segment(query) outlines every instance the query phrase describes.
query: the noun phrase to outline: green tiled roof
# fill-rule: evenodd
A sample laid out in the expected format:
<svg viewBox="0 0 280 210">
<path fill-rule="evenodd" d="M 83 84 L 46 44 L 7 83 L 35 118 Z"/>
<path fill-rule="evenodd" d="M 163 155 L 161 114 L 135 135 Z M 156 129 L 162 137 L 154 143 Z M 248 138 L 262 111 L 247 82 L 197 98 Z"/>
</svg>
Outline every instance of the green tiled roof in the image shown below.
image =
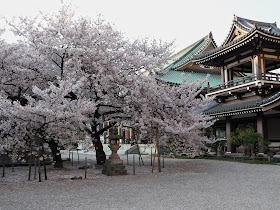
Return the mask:
<svg viewBox="0 0 280 210">
<path fill-rule="evenodd" d="M 191 69 L 184 71 L 180 71 L 170 70 L 165 74 L 160 76 L 160 80 L 165 81 L 171 83 L 178 84 L 182 84 L 182 73 L 184 73 L 186 78 L 189 74 L 191 74 L 187 81 L 189 82 L 193 82 L 199 79 L 203 80 L 204 79 L 206 78 L 207 74 L 211 74 L 210 75 L 206 83 L 203 84 L 204 87 L 207 87 L 208 83 L 208 81 L 211 87 L 221 84 L 221 75 L 217 72 L 213 72 L 205 70 L 196 70 Z"/>
<path fill-rule="evenodd" d="M 189 62 L 190 62 L 195 55 L 201 54 L 209 44 L 211 41 L 215 47 L 216 45 L 210 32 L 209 34 L 196 42 L 177 53 L 170 58 L 169 62 L 162 71 L 158 72 L 158 79 L 167 82 L 175 84 L 182 84 L 182 73 L 184 73 L 185 77 L 191 74 L 187 81 L 189 82 L 193 82 L 199 79 L 204 80 L 207 76 L 207 74 L 211 74 L 207 81 L 204 85 L 204 87 L 207 87 L 209 81 L 210 87 L 215 86 L 221 84 L 221 77 L 220 73 L 206 70 L 191 69 L 175 70 Z"/>
<path fill-rule="evenodd" d="M 196 55 L 201 53 L 209 43 L 212 39 L 212 35 L 210 32 L 209 34 L 191 45 L 187 47 L 181 51 L 171 57 L 169 63 L 164 69 L 167 70 L 174 70 L 183 65 L 187 63 Z"/>
</svg>

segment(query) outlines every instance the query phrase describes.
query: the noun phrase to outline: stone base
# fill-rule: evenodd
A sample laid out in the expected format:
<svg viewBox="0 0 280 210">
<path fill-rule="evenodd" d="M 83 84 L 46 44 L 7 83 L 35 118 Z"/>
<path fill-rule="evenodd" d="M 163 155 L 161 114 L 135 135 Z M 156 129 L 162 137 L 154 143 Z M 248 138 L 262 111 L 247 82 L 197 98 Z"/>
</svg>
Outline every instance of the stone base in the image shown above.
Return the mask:
<svg viewBox="0 0 280 210">
<path fill-rule="evenodd" d="M 114 176 L 123 175 L 127 175 L 127 172 L 124 165 L 120 164 L 112 164 L 111 160 L 106 160 L 105 165 L 104 163 L 102 173 L 108 176 Z"/>
</svg>

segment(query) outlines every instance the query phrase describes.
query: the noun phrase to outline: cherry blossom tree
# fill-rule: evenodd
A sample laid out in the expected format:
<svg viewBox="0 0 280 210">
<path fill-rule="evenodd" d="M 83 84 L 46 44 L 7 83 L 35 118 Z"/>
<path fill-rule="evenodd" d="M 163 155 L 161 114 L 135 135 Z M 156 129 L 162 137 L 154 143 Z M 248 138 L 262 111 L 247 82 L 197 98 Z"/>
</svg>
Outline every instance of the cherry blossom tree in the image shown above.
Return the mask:
<svg viewBox="0 0 280 210">
<path fill-rule="evenodd" d="M 123 108 L 126 101 L 123 93 L 132 88 L 134 88 L 133 83 L 136 75 L 140 73 L 142 69 L 152 70 L 161 66 L 170 54 L 171 43 L 159 42 L 154 40 L 140 39 L 133 41 L 128 40 L 123 34 L 115 29 L 108 23 L 100 19 L 93 21 L 87 18 L 81 17 L 76 17 L 73 11 L 65 5 L 58 13 L 54 14 L 41 15 L 33 19 L 29 18 L 20 18 L 15 22 L 8 22 L 14 32 L 19 38 L 18 42 L 15 44 L 21 52 L 14 67 L 10 67 L 17 73 L 19 71 L 23 72 L 24 76 L 22 80 L 13 80 L 13 84 L 21 90 L 20 95 L 27 94 L 28 95 L 34 85 L 42 89 L 48 88 L 50 81 L 54 84 L 66 78 L 72 78 L 72 82 L 82 81 L 79 90 L 69 92 L 70 100 L 85 99 L 92 101 L 95 107 L 95 112 L 83 112 L 83 116 L 89 119 L 86 123 L 84 127 L 91 136 L 96 147 L 98 164 L 103 164 L 106 158 L 100 140 L 100 136 L 105 130 L 126 118 Z M 100 124 L 107 120 L 111 120 L 111 125 L 101 129 Z M 11 79 L 15 73 L 10 71 Z M 24 112 L 25 108 L 20 110 Z"/>
<path fill-rule="evenodd" d="M 57 154 L 57 145 L 61 145 L 64 146 L 78 139 L 79 133 L 83 126 L 83 123 L 87 121 L 83 113 L 94 112 L 95 108 L 95 104 L 91 101 L 83 98 L 74 100 L 67 98 L 68 94 L 78 88 L 79 83 L 73 84 L 71 80 L 61 81 L 55 85 L 51 83 L 48 88 L 42 90 L 34 86 L 32 89 L 32 96 L 25 94 L 22 96 L 28 101 L 24 106 L 17 101 L 11 102 L 2 90 L 0 100 L 1 105 L 0 114 L 2 121 L 0 126 L 2 145 L 4 145 L 7 151 L 17 151 L 28 148 L 32 142 L 33 139 L 40 139 L 41 143 L 49 143 L 53 153 L 53 156 L 56 161 L 55 167 L 61 167 L 61 160 Z"/>
<path fill-rule="evenodd" d="M 193 148 L 195 151 L 198 148 L 204 147 L 204 142 L 210 140 L 202 136 L 201 130 L 210 127 L 213 123 L 212 118 L 202 113 L 202 111 L 214 98 L 205 98 L 201 93 L 203 86 L 207 79 L 197 81 L 189 83 L 187 81 L 190 75 L 186 76 L 182 74 L 183 82 L 181 85 L 172 85 L 161 82 L 156 79 L 156 75 L 151 75 L 148 77 L 142 77 L 135 81 L 135 88 L 130 90 L 127 97 L 128 104 L 125 108 L 126 112 L 131 113 L 132 125 L 142 131 L 149 131 L 148 127 L 156 127 L 160 129 L 162 143 L 166 145 L 172 145 L 173 151 L 177 153 L 181 152 L 186 152 L 188 148 Z"/>
<path fill-rule="evenodd" d="M 58 144 L 63 145 L 77 139 L 77 131 L 85 131 L 91 136 L 96 150 L 97 164 L 104 164 L 106 157 L 99 137 L 109 128 L 118 124 L 126 124 L 144 132 L 155 126 L 159 127 L 165 144 L 173 143 L 178 150 L 182 150 L 181 145 L 197 145 L 202 141 L 199 130 L 208 126 L 212 123 L 210 118 L 197 111 L 207 105 L 210 100 L 199 95 L 204 81 L 200 81 L 189 84 L 186 77 L 183 84 L 178 86 L 172 86 L 158 81 L 153 73 L 162 67 L 169 56 L 172 43 L 145 39 L 130 40 L 108 23 L 99 18 L 94 20 L 84 17 L 76 17 L 74 12 L 69 7 L 64 5 L 60 11 L 54 14 L 42 14 L 34 18 L 20 18 L 16 21 L 7 21 L 19 40 L 13 44 L 3 44 L 4 48 L 0 49 L 0 58 L 2 62 L 1 75 L 1 86 L 2 90 L 0 99 L 1 141 L 8 145 L 16 145 L 23 148 L 27 139 L 37 136 L 50 144 L 55 154 Z M 151 75 L 145 76 L 140 73 L 144 70 L 150 71 Z M 102 123 L 111 120 L 109 126 L 101 127 Z"/>
</svg>

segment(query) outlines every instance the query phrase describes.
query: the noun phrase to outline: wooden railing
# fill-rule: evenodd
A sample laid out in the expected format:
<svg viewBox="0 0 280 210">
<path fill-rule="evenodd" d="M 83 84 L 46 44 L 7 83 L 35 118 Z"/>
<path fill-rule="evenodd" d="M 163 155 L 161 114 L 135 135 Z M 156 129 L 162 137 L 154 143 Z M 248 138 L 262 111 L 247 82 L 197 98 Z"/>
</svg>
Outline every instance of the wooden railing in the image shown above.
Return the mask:
<svg viewBox="0 0 280 210">
<path fill-rule="evenodd" d="M 280 74 L 274 73 L 265 73 L 267 74 L 262 73 L 261 81 L 262 80 L 271 81 L 275 81 L 280 82 Z"/>
<path fill-rule="evenodd" d="M 208 90 L 208 92 L 214 92 L 232 87 L 238 86 L 241 85 L 252 82 L 258 80 L 271 81 L 280 82 L 280 74 L 274 73 L 262 73 L 258 78 L 258 76 L 254 74 L 255 75 L 246 76 L 239 79 L 229 81 L 213 87 L 209 87 Z"/>
</svg>

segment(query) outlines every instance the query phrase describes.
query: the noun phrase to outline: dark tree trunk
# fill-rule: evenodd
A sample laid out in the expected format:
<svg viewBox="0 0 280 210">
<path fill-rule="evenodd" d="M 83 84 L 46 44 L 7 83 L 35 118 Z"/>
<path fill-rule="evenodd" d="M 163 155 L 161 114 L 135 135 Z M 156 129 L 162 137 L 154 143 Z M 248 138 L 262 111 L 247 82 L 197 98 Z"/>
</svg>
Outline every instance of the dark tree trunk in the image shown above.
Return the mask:
<svg viewBox="0 0 280 210">
<path fill-rule="evenodd" d="M 106 156 L 104 151 L 103 148 L 102 142 L 100 140 L 100 136 L 94 138 L 95 142 L 94 141 L 95 145 L 96 155 L 97 165 L 102 165 L 104 164 L 106 160 Z"/>
<path fill-rule="evenodd" d="M 61 155 L 59 150 L 58 149 L 58 145 L 54 140 L 50 140 L 48 143 L 51 150 L 52 151 L 53 159 L 55 162 L 54 168 L 63 168 L 63 165 Z"/>
<path fill-rule="evenodd" d="M 32 155 L 33 157 L 32 153 L 32 149 L 31 142 L 30 143 L 30 154 L 29 163 L 29 167 L 28 180 L 31 180 L 31 174 L 32 160 Z"/>
<path fill-rule="evenodd" d="M 44 170 L 45 180 L 47 180 L 47 172 L 46 165 L 45 156 L 44 158 L 45 153 L 44 146 L 42 148 L 42 152 L 43 162 Z"/>
</svg>

